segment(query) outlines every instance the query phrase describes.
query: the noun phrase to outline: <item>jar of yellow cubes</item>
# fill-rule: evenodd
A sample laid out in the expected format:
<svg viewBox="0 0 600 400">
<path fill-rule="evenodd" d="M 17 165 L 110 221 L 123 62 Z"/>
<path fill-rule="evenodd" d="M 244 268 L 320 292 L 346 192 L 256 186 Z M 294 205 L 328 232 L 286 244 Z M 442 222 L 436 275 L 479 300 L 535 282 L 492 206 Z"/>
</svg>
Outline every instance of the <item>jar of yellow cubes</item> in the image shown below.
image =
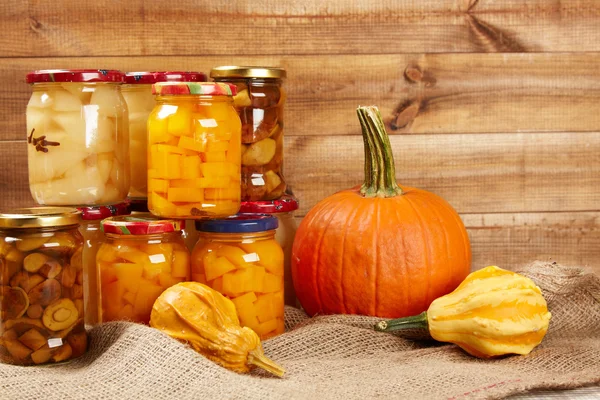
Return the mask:
<svg viewBox="0 0 600 400">
<path fill-rule="evenodd" d="M 233 105 L 233 97 L 236 93 L 236 86 L 223 83 L 176 82 L 161 82 L 153 85 L 153 92 L 157 103 L 148 120 L 148 208 L 152 214 L 170 218 L 200 219 L 217 218 L 234 215 L 240 208 L 241 123 Z"/>
<path fill-rule="evenodd" d="M 284 256 L 282 248 L 275 239 L 275 231 L 278 226 L 277 218 L 264 214 L 239 214 L 226 219 L 196 222 L 196 227 L 199 232 L 199 239 L 192 253 L 192 280 L 208 285 L 232 300 L 236 308 L 241 324 L 253 329 L 263 340 L 284 332 Z"/>
<path fill-rule="evenodd" d="M 96 257 L 100 280 L 100 322 L 126 320 L 148 324 L 153 304 L 160 294 L 169 287 L 190 278 L 190 255 L 184 243 L 182 233 L 183 221 L 158 219 L 150 217 L 123 216 L 107 218 L 101 222 L 105 237 Z"/>
<path fill-rule="evenodd" d="M 86 328 L 90 328 L 99 323 L 99 308 L 98 301 L 99 297 L 98 274 L 96 266 L 96 255 L 104 239 L 104 235 L 101 229 L 101 221 L 106 218 L 113 216 L 130 215 L 129 203 L 119 203 L 119 204 L 108 206 L 98 206 L 82 207 L 78 208 L 81 213 L 81 222 L 79 230 L 83 237 L 83 271 L 82 280 L 84 297 L 85 321 Z"/>
<path fill-rule="evenodd" d="M 207 78 L 206 74 L 199 72 L 188 72 L 167 71 L 163 72 L 129 72 L 125 74 L 124 83 L 122 87 L 122 92 L 127 104 L 129 112 L 130 161 L 131 181 L 129 193 L 129 199 L 145 199 L 147 195 L 147 120 L 156 103 L 152 94 L 152 84 L 159 82 L 171 81 L 188 82 L 205 82 Z"/>
<path fill-rule="evenodd" d="M 128 112 L 126 103 L 121 92 L 123 73 L 111 70 L 43 70 L 29 73 L 26 79 L 34 88 L 26 110 L 27 128 L 27 145 L 30 191 L 35 201 L 42 205 L 105 205 L 119 203 L 126 199 L 130 183 L 129 159 Z"/>
</svg>

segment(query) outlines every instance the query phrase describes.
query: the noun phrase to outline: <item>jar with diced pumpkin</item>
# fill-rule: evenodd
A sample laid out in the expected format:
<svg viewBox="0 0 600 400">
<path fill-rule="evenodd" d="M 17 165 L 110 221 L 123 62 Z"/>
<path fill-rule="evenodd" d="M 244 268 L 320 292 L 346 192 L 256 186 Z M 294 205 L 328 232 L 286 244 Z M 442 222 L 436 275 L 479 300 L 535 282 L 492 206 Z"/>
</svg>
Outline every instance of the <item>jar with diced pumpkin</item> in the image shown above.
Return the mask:
<svg viewBox="0 0 600 400">
<path fill-rule="evenodd" d="M 209 286 L 231 299 L 236 308 L 241 324 L 253 329 L 263 340 L 284 332 L 284 256 L 282 248 L 275 239 L 275 231 L 278 225 L 278 218 L 263 214 L 239 214 L 225 219 L 196 222 L 196 227 L 199 232 L 199 239 L 192 253 L 192 280 Z"/>
<path fill-rule="evenodd" d="M 280 245 L 284 252 L 284 260 L 285 304 L 293 306 L 298 306 L 291 274 L 291 258 L 292 248 L 297 228 L 297 224 L 294 215 L 299 206 L 298 200 L 292 195 L 287 194 L 276 200 L 256 201 L 241 202 L 240 213 L 261 214 L 270 214 L 278 219 L 278 227 L 275 235 L 275 239 Z"/>
<path fill-rule="evenodd" d="M 148 120 L 148 208 L 152 214 L 169 218 L 203 219 L 224 217 L 236 214 L 240 207 L 241 123 L 233 105 L 233 97 L 236 93 L 236 86 L 223 83 L 176 82 L 160 82 L 153 85 L 153 92 L 157 103 Z"/>
<path fill-rule="evenodd" d="M 81 222 L 79 230 L 83 237 L 83 255 L 82 259 L 83 263 L 83 285 L 85 317 L 85 325 L 90 328 L 99 323 L 99 308 L 98 299 L 100 299 L 98 281 L 98 272 L 96 266 L 96 255 L 104 239 L 104 235 L 101 229 L 101 221 L 106 218 L 113 216 L 130 215 L 130 210 L 129 203 L 119 203 L 119 204 L 108 206 L 98 206 L 82 207 L 78 208 L 81 213 Z"/>
<path fill-rule="evenodd" d="M 199 72 L 184 72 L 170 71 L 168 72 L 129 72 L 125 74 L 124 83 L 122 87 L 122 92 L 129 110 L 129 123 L 131 182 L 129 193 L 129 198 L 137 199 L 141 198 L 145 199 L 147 195 L 147 120 L 155 105 L 154 97 L 152 93 L 152 83 L 168 81 L 191 82 L 205 82 L 207 78 L 206 74 Z"/>
<path fill-rule="evenodd" d="M 27 129 L 27 147 L 30 191 L 35 201 L 41 205 L 107 205 L 125 201 L 130 185 L 128 108 L 121 92 L 123 73 L 112 70 L 40 70 L 27 74 L 27 82 L 33 84 L 33 91 L 26 109 Z"/>
<path fill-rule="evenodd" d="M 263 67 L 220 66 L 212 69 L 210 75 L 215 81 L 235 84 L 237 88 L 237 94 L 234 98 L 234 104 L 240 116 L 242 124 L 242 172 L 241 177 L 243 201 L 273 200 L 283 195 L 286 189 L 286 183 L 283 174 L 283 138 L 284 124 L 283 111 L 286 95 L 282 87 L 282 83 L 286 76 L 286 72 L 283 68 Z"/>
<path fill-rule="evenodd" d="M 97 254 L 96 259 L 100 282 L 100 322 L 126 320 L 148 324 L 153 303 L 166 288 L 190 279 L 190 255 L 184 243 L 181 231 L 185 221 L 159 219 L 151 217 L 129 216 L 107 218 L 101 222 L 105 238 Z"/>
</svg>

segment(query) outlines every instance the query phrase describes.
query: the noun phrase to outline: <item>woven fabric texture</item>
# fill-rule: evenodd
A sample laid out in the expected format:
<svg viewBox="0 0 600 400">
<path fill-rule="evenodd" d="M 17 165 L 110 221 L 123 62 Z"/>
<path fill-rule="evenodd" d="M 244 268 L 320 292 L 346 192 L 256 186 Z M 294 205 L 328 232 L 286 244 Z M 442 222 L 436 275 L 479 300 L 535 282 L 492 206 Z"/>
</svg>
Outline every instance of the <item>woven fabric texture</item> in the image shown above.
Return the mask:
<svg viewBox="0 0 600 400">
<path fill-rule="evenodd" d="M 548 333 L 541 345 L 528 356 L 513 356 L 492 360 L 482 360 L 471 357 L 454 345 L 436 343 L 417 331 L 402 335 L 375 332 L 372 328 L 378 318 L 355 316 L 320 316 L 309 319 L 300 309 L 286 308 L 286 333 L 264 342 L 265 354 L 286 368 L 286 375 L 280 379 L 256 370 L 246 376 L 231 372 L 209 361 L 186 346 L 149 327 L 124 322 L 104 324 L 91 331 L 90 351 L 84 356 L 67 364 L 43 367 L 21 367 L 0 364 L 0 398 L 5 399 L 212 399 L 361 399 L 379 397 L 406 399 L 496 399 L 533 390 L 568 389 L 600 384 L 600 278 L 584 269 L 537 262 L 518 271 L 533 279 L 543 292 L 553 316 Z"/>
</svg>

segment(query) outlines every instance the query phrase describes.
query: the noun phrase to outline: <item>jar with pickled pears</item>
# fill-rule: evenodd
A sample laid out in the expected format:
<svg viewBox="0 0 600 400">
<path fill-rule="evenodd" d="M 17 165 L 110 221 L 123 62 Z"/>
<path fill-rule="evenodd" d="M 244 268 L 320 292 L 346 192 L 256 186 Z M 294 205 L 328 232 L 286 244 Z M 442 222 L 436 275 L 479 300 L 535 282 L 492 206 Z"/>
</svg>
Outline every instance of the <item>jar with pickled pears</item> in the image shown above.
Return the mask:
<svg viewBox="0 0 600 400">
<path fill-rule="evenodd" d="M 147 195 L 147 119 L 155 105 L 154 97 L 152 93 L 152 83 L 169 81 L 190 82 L 204 82 L 208 80 L 206 74 L 198 72 L 173 72 L 129 72 L 125 74 L 124 83 L 122 87 L 122 92 L 127 104 L 129 111 L 130 164 L 131 183 L 128 197 L 134 199 L 145 199 Z"/>
<path fill-rule="evenodd" d="M 284 255 L 284 282 L 285 304 L 297 307 L 298 305 L 293 284 L 291 273 L 291 257 L 293 244 L 297 228 L 297 224 L 294 214 L 300 205 L 294 195 L 286 194 L 277 200 L 265 201 L 242 202 L 240 210 L 240 213 L 253 214 L 270 214 L 278 219 L 278 227 L 275 234 L 275 239 L 283 249 Z"/>
<path fill-rule="evenodd" d="M 79 230 L 82 235 L 84 240 L 83 251 L 83 288 L 84 296 L 85 322 L 86 328 L 90 328 L 99 323 L 99 302 L 100 296 L 98 284 L 98 272 L 96 266 L 96 255 L 104 237 L 100 224 L 103 219 L 113 216 L 129 215 L 130 211 L 128 203 L 120 203 L 112 206 L 101 206 L 83 207 L 79 208 L 81 215 L 81 224 Z"/>
<path fill-rule="evenodd" d="M 223 83 L 174 82 L 160 82 L 152 85 L 157 105 L 148 118 L 148 208 L 153 215 L 169 218 L 203 219 L 224 217 L 234 215 L 239 210 L 240 200 L 241 122 L 233 106 L 233 97 L 236 93 L 236 86 Z"/>
<path fill-rule="evenodd" d="M 41 205 L 103 205 L 119 203 L 126 199 L 130 182 L 129 158 L 128 113 L 126 102 L 121 93 L 123 75 L 120 71 L 104 70 L 41 70 L 27 74 L 27 82 L 33 85 L 33 91 L 26 110 L 27 128 L 27 145 L 30 191 L 35 201 Z"/>
<path fill-rule="evenodd" d="M 184 243 L 181 230 L 184 221 L 159 219 L 151 217 L 131 216 L 105 218 L 101 223 L 105 237 L 96 257 L 100 280 L 100 322 L 124 320 L 148 324 L 153 304 L 160 294 L 166 289 L 180 282 L 190 280 L 190 255 Z"/>
<path fill-rule="evenodd" d="M 254 330 L 263 340 L 284 332 L 284 256 L 282 248 L 275 239 L 275 231 L 278 226 L 278 218 L 263 214 L 239 214 L 225 219 L 206 221 L 196 221 L 196 227 L 199 232 L 199 239 L 192 253 L 192 280 L 209 286 L 231 299 L 235 306 L 242 326 L 246 326 Z"/>
<path fill-rule="evenodd" d="M 84 324 L 84 273 L 82 265 L 82 237 L 78 230 L 80 213 L 75 208 L 49 207 L 39 207 L 14 210 L 0 214 L 0 323 L 2 334 L 0 341 L 0 362 L 22 365 L 35 365 L 62 362 L 81 356 L 87 349 L 87 336 Z"/>
<path fill-rule="evenodd" d="M 283 80 L 286 76 L 286 72 L 283 68 L 224 66 L 211 69 L 210 77 L 219 82 L 228 82 L 236 85 L 238 92 L 234 99 L 234 104 L 240 116 L 242 124 L 242 170 L 241 177 L 243 201 L 273 200 L 283 195 L 286 190 L 286 185 L 283 174 L 283 110 L 286 96 L 282 86 Z"/>
</svg>

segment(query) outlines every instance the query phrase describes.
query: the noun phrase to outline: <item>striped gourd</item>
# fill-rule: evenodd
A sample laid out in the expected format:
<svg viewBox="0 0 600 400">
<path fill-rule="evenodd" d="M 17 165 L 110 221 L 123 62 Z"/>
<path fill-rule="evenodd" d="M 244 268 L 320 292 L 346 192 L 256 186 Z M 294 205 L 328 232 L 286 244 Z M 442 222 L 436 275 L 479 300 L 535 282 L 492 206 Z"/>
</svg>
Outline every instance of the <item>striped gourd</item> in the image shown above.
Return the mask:
<svg viewBox="0 0 600 400">
<path fill-rule="evenodd" d="M 428 328 L 431 335 L 435 340 L 456 344 L 473 356 L 486 358 L 510 354 L 528 354 L 541 342 L 547 331 L 551 315 L 540 290 L 532 280 L 516 273 L 499 268 L 494 265 L 472 273 L 451 293 L 434 300 L 427 311 L 417 316 L 379 322 L 374 329 L 381 331 L 390 331 L 417 327 Z"/>
</svg>

